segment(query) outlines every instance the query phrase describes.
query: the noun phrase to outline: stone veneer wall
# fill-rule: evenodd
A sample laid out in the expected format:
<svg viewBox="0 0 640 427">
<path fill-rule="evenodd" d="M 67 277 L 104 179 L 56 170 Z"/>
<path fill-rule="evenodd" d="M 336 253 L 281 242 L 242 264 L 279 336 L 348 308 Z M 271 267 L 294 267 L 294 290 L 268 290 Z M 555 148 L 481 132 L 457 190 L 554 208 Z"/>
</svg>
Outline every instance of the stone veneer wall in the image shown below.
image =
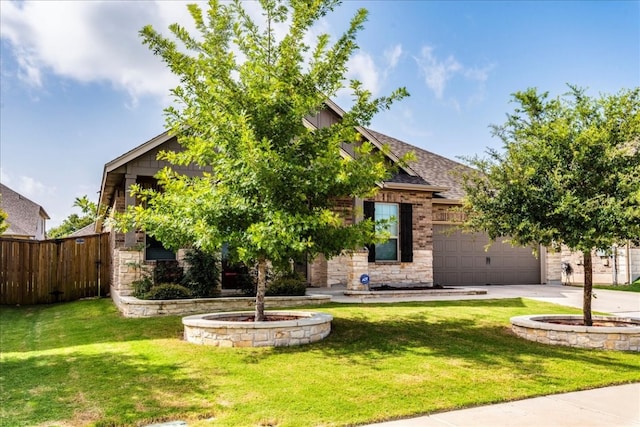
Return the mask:
<svg viewBox="0 0 640 427">
<path fill-rule="evenodd" d="M 172 315 L 182 315 L 217 312 L 238 311 L 248 310 L 255 308 L 255 297 L 229 297 L 194 299 L 166 300 L 143 300 L 130 296 L 123 296 L 116 292 L 112 292 L 112 299 L 123 316 L 132 318 L 153 317 Z M 323 304 L 329 303 L 332 298 L 328 295 L 309 295 L 311 296 L 265 297 L 265 308 L 270 309 L 276 308 Z"/>
<path fill-rule="evenodd" d="M 365 288 L 360 283 L 360 275 L 369 274 L 371 281 L 371 285 L 382 284 L 433 284 L 433 248 L 432 193 L 428 192 L 401 190 L 381 190 L 374 199 L 375 202 L 396 203 L 411 203 L 413 207 L 413 262 L 409 263 L 395 262 L 384 262 L 368 263 L 367 258 L 367 251 L 361 251 L 351 254 L 347 253 L 329 260 L 322 258 L 317 259 L 310 267 L 311 282 L 313 286 L 323 286 L 346 285 L 349 290 L 361 290 Z"/>
<path fill-rule="evenodd" d="M 112 296 L 116 294 L 119 296 L 127 296 L 132 295 L 133 291 L 132 282 L 141 278 L 141 272 L 139 267 L 144 261 L 144 252 L 133 250 L 126 248 L 114 248 L 112 255 L 112 270 L 113 274 L 111 288 L 111 292 Z"/>
<path fill-rule="evenodd" d="M 559 284 L 563 283 L 562 268 L 561 269 L 562 256 L 561 252 L 542 248 L 545 264 L 545 275 L 542 279 L 544 284 Z"/>
<path fill-rule="evenodd" d="M 407 263 L 396 262 L 388 263 L 369 263 L 369 275 L 371 280 L 370 285 L 373 286 L 387 284 L 391 285 L 396 284 L 433 284 L 433 250 L 418 250 L 414 249 L 413 256 L 413 263 Z"/>
<path fill-rule="evenodd" d="M 572 325 L 549 323 L 548 320 L 558 321 L 567 320 L 582 320 L 582 316 L 560 315 L 534 315 L 532 316 L 520 316 L 511 318 L 513 332 L 518 336 L 525 339 L 545 344 L 567 346 L 581 348 L 630 351 L 640 352 L 640 324 L 638 319 L 610 316 L 593 316 L 593 322 L 621 321 L 629 324 L 625 326 L 594 326 Z"/>
<path fill-rule="evenodd" d="M 610 256 L 599 256 L 595 251 L 592 253 L 593 275 L 593 283 L 608 284 L 612 284 L 614 275 L 614 259 Z M 568 262 L 574 271 L 569 279 L 569 283 L 584 284 L 584 273 L 583 256 L 581 252 L 573 252 L 563 246 L 561 253 L 561 262 Z M 625 284 L 627 280 L 627 251 L 625 246 L 617 248 L 617 259 L 616 263 L 617 271 L 617 284 Z M 635 252 L 632 248 L 630 252 L 631 258 L 631 267 L 634 267 L 633 260 L 633 256 L 635 256 Z M 634 277 L 630 278 L 633 282 Z M 549 262 L 546 267 L 549 268 Z M 563 283 L 565 279 L 563 276 Z"/>
</svg>

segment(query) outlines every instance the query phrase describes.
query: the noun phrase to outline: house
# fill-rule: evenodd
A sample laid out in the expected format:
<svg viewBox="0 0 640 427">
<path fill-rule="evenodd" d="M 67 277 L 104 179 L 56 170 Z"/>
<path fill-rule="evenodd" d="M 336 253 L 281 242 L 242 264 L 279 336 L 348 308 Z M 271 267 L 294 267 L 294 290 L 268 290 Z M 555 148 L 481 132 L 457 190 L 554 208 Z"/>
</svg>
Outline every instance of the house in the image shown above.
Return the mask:
<svg viewBox="0 0 640 427">
<path fill-rule="evenodd" d="M 357 212 L 378 219 L 393 217 L 399 220 L 388 242 L 326 260 L 321 256 L 306 265 L 307 281 L 313 286 L 322 287 L 342 284 L 351 289 L 361 289 L 360 277 L 364 274 L 369 275 L 371 284 L 413 285 L 418 284 L 467 285 L 560 283 L 562 279 L 561 263 L 567 254 L 549 253 L 543 248 L 536 248 L 541 256 L 536 257 L 532 248 L 512 247 L 509 243 L 496 242 L 486 251 L 487 235 L 462 233 L 455 226 L 461 219 L 455 208 L 459 206 L 464 193 L 455 176 L 457 170 L 464 170 L 467 166 L 370 129 L 358 128 L 360 135 L 380 150 L 385 144 L 390 148 L 389 159 L 394 162 L 407 152 L 413 151 L 418 159 L 409 166 L 402 166 L 394 176 L 381 184 L 378 193 L 371 199 L 339 200 L 340 208 L 351 213 L 347 221 L 358 221 Z M 169 163 L 156 158 L 161 150 L 181 150 L 176 138 L 165 132 L 109 162 L 104 167 L 99 203 L 115 211 L 122 211 L 136 202 L 127 190 L 134 184 L 150 187 L 157 185 L 154 175 Z M 122 256 L 131 265 L 131 253 L 125 256 L 122 251 L 127 248 L 146 247 L 136 260 L 146 262 L 164 259 L 175 259 L 176 254 L 163 248 L 161 243 L 140 232 L 132 231 L 125 233 L 114 233 L 114 266 Z M 318 129 L 339 121 L 344 113 L 334 102 L 326 101 L 327 108 L 314 117 L 309 117 L 304 121 L 308 127 Z M 171 168 L 192 177 L 202 173 L 204 169 L 191 165 Z M 345 144 L 342 148 L 345 156 L 353 155 L 353 148 Z M 130 279 L 114 278 L 115 286 Z M 134 272 L 124 268 L 129 276 L 133 277 Z M 628 262 L 620 259 L 618 265 Z"/>
<path fill-rule="evenodd" d="M 50 218 L 44 208 L 13 190 L 5 185 L 0 183 L 0 208 L 8 214 L 7 222 L 9 226 L 2 235 L 4 237 L 27 239 L 44 240 L 46 237 L 46 220 Z"/>
</svg>

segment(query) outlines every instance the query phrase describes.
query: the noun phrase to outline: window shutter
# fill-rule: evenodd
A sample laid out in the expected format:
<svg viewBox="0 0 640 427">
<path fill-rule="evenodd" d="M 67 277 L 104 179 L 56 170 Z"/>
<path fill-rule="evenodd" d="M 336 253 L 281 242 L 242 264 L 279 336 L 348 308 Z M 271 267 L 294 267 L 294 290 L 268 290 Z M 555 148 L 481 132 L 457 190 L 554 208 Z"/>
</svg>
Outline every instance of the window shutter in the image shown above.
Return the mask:
<svg viewBox="0 0 640 427">
<path fill-rule="evenodd" d="M 413 262 L 413 232 L 412 209 L 412 204 L 402 203 L 400 206 L 400 240 L 401 262 Z"/>
<path fill-rule="evenodd" d="M 364 200 L 363 205 L 364 215 L 365 219 L 369 219 L 374 220 L 375 218 L 375 202 L 365 201 Z M 368 262 L 375 262 L 375 244 L 367 245 L 368 251 Z"/>
</svg>

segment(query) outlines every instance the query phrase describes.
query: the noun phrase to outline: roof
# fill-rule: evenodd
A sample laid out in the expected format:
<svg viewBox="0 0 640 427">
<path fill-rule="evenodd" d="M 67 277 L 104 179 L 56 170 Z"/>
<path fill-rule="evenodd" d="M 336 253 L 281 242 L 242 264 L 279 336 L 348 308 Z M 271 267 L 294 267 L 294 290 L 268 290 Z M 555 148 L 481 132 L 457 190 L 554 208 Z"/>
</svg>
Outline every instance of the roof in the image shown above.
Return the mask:
<svg viewBox="0 0 640 427">
<path fill-rule="evenodd" d="M 3 233 L 5 235 L 31 237 L 38 237 L 39 234 L 44 233 L 44 230 L 38 230 L 38 225 L 41 219 L 50 219 L 49 215 L 41 206 L 11 189 L 0 182 L 0 209 L 4 210 L 8 215 L 7 222 L 9 225 L 8 229 Z"/>
<path fill-rule="evenodd" d="M 92 222 L 86 226 L 70 234 L 66 237 L 79 237 L 91 235 L 96 234 L 96 222 Z"/>
<path fill-rule="evenodd" d="M 399 158 L 412 151 L 416 154 L 417 160 L 408 165 L 401 166 L 396 174 L 382 184 L 383 187 L 391 189 L 412 189 L 434 192 L 434 198 L 457 200 L 462 198 L 464 194 L 462 187 L 452 172 L 458 169 L 469 170 L 470 168 L 460 163 L 367 128 L 358 127 L 357 131 L 373 144 L 377 149 L 382 149 L 384 145 L 388 145 L 390 149 L 387 155 L 391 161 L 398 162 Z M 174 138 L 167 131 L 136 147 L 105 165 L 102 180 L 100 199 L 100 204 L 108 205 L 110 195 L 119 184 L 124 173 L 124 166 L 128 163 Z M 329 109 L 340 117 L 346 113 L 330 99 L 325 102 Z M 306 126 L 315 127 L 310 122 L 306 121 Z"/>
<path fill-rule="evenodd" d="M 459 181 L 455 176 L 453 172 L 457 170 L 472 170 L 468 166 L 431 152 L 425 150 L 384 134 L 368 129 L 369 132 L 380 142 L 389 146 L 390 150 L 400 157 L 412 151 L 415 153 L 416 161 L 410 164 L 411 168 L 422 178 L 431 185 L 446 188 L 446 190 L 439 193 L 436 197 L 458 200 L 464 196 L 464 191 Z"/>
<path fill-rule="evenodd" d="M 120 174 L 113 173 L 123 166 L 168 141 L 173 137 L 166 131 L 134 148 L 107 163 L 104 167 L 99 200 L 99 205 L 110 206 L 110 202 L 105 198 L 110 197 L 121 178 L 120 175 L 125 174 L 123 169 Z"/>
</svg>

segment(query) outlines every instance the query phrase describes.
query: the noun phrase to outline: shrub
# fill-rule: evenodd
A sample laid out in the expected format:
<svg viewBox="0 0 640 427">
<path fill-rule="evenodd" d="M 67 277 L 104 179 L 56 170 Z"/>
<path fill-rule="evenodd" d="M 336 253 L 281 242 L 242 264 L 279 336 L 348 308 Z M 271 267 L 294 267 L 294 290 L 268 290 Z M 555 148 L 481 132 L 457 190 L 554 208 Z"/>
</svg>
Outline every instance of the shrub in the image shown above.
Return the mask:
<svg viewBox="0 0 640 427">
<path fill-rule="evenodd" d="M 189 265 L 182 281 L 182 284 L 191 291 L 193 297 L 197 298 L 202 297 L 206 297 L 215 295 L 217 291 L 219 282 L 219 260 L 214 256 L 195 249 L 191 249 L 186 253 L 185 260 Z"/>
<path fill-rule="evenodd" d="M 257 289 L 257 281 L 250 272 L 242 273 L 238 275 L 237 281 L 237 285 L 244 295 L 251 296 L 255 296 Z"/>
<path fill-rule="evenodd" d="M 289 275 L 280 277 L 275 279 L 267 285 L 266 294 L 268 296 L 304 296 L 306 292 L 306 283 L 302 277 L 296 274 L 291 274 Z"/>
<path fill-rule="evenodd" d="M 156 265 L 153 271 L 154 283 L 180 283 L 183 279 L 183 269 L 176 260 L 157 260 Z"/>
<path fill-rule="evenodd" d="M 144 295 L 144 299 L 155 300 L 183 299 L 190 298 L 192 297 L 191 291 L 185 287 L 181 285 L 175 284 L 164 283 L 152 287 L 151 290 Z"/>
<path fill-rule="evenodd" d="M 133 287 L 133 296 L 137 298 L 144 299 L 146 294 L 150 291 L 153 285 L 153 282 L 149 276 L 144 276 L 142 279 L 136 280 L 131 283 Z"/>
</svg>

